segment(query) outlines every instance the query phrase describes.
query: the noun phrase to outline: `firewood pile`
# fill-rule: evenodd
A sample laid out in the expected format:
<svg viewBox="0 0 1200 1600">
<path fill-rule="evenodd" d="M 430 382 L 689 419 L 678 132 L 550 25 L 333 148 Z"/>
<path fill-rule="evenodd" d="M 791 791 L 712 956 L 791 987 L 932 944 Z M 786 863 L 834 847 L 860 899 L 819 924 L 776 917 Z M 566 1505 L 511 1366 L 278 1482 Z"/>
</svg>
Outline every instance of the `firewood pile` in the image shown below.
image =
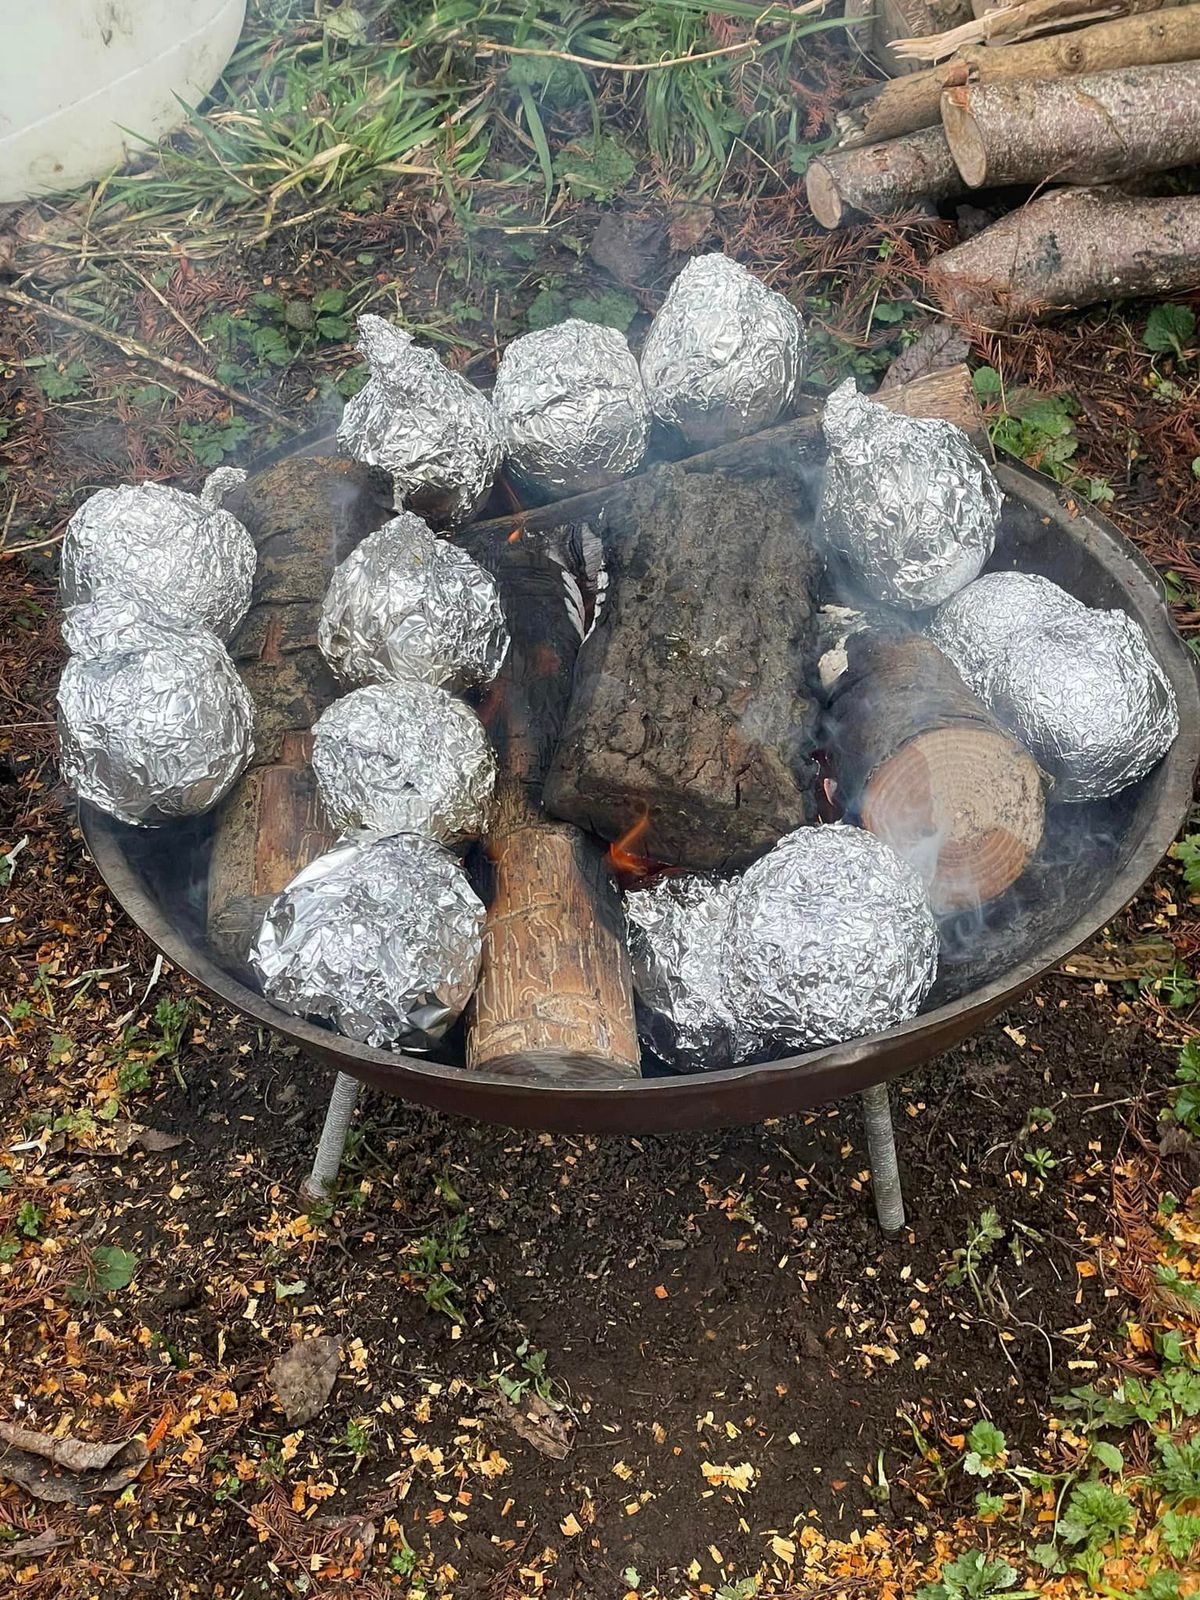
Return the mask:
<svg viewBox="0 0 1200 1600">
<path fill-rule="evenodd" d="M 892 76 L 844 109 L 841 143 L 811 162 L 805 182 L 815 219 L 830 229 L 981 194 L 989 205 L 1011 202 L 1012 210 L 929 264 L 929 286 L 950 314 L 995 328 L 1116 297 L 1172 294 L 1200 285 L 1200 199 L 1151 176 L 1200 161 L 1200 5 L 1163 6 L 1160 0 L 1027 0 L 1009 4 L 956 0 L 882 0 L 867 48 Z"/>
</svg>

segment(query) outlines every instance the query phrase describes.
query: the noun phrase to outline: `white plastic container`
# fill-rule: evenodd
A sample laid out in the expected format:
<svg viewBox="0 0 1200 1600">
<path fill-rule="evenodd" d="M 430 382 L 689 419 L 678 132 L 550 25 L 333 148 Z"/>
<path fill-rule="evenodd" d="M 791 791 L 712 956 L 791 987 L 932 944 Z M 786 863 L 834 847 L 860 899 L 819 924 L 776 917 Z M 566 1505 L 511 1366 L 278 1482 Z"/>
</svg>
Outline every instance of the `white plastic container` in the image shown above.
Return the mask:
<svg viewBox="0 0 1200 1600">
<path fill-rule="evenodd" d="M 124 161 L 142 143 L 137 134 L 152 142 L 185 120 L 182 102 L 192 107 L 205 97 L 229 60 L 243 26 L 246 0 L 0 0 L 0 202 L 66 190 L 101 176 Z"/>
</svg>

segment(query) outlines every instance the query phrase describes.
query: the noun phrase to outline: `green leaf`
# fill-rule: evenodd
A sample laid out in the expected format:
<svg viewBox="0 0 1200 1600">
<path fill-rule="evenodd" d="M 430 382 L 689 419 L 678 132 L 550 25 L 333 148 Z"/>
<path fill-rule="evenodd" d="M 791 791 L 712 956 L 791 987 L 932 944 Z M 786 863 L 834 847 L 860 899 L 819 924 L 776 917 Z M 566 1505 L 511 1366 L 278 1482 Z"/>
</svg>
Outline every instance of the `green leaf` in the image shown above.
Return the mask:
<svg viewBox="0 0 1200 1600">
<path fill-rule="evenodd" d="M 1002 1430 L 989 1420 L 984 1419 L 974 1423 L 967 1436 L 968 1448 L 976 1452 L 986 1460 L 995 1460 L 1004 1454 L 1007 1447 L 1006 1437 Z"/>
<path fill-rule="evenodd" d="M 1191 465 L 1191 469 L 1194 476 L 1200 479 L 1200 455 L 1192 460 Z"/>
<path fill-rule="evenodd" d="M 1097 1440 L 1092 1443 L 1091 1449 L 1093 1456 L 1107 1469 L 1115 1473 L 1119 1473 L 1123 1470 L 1124 1462 L 1123 1454 L 1117 1447 L 1110 1443 L 1102 1440 Z"/>
<path fill-rule="evenodd" d="M 317 318 L 316 327 L 321 336 L 332 341 L 342 342 L 347 338 L 351 330 L 351 324 L 348 319 L 337 316 L 321 316 Z"/>
<path fill-rule="evenodd" d="M 623 1580 L 629 1589 L 637 1589 L 641 1580 L 640 1574 L 634 1566 L 628 1566 L 623 1573 Z"/>
<path fill-rule="evenodd" d="M 549 327 L 563 320 L 567 313 L 567 299 L 560 290 L 548 286 L 542 288 L 531 303 L 526 313 L 526 325 L 531 331 Z"/>
<path fill-rule="evenodd" d="M 888 324 L 900 323 L 912 308 L 910 302 L 888 301 L 881 300 L 876 303 L 872 317 L 872 321 Z"/>
<path fill-rule="evenodd" d="M 1196 316 L 1190 307 L 1176 304 L 1166 304 L 1153 307 L 1148 315 L 1143 340 L 1145 347 L 1153 353 L 1173 353 L 1177 356 L 1182 356 L 1185 345 L 1192 339 L 1196 329 Z"/>
<path fill-rule="evenodd" d="M 1002 392 L 1002 383 L 999 373 L 990 366 L 983 366 L 976 369 L 972 376 L 972 386 L 977 397 L 981 400 L 988 400 L 999 396 Z"/>
<path fill-rule="evenodd" d="M 1060 1536 L 1071 1544 L 1097 1548 L 1130 1526 L 1133 1518 L 1133 1506 L 1129 1498 L 1097 1480 L 1075 1485 L 1058 1529 Z"/>
<path fill-rule="evenodd" d="M 976 1515 L 981 1518 L 1002 1515 L 1006 1508 L 1006 1502 L 1004 1496 L 982 1491 L 975 1495 L 975 1507 Z"/>
<path fill-rule="evenodd" d="M 138 1264 L 138 1257 L 118 1247 L 97 1247 L 90 1253 L 95 1276 L 96 1287 L 106 1292 L 115 1292 L 127 1287 L 134 1275 Z"/>
<path fill-rule="evenodd" d="M 619 290 L 613 289 L 604 291 L 592 296 L 581 296 L 570 301 L 570 313 L 582 320 L 614 328 L 623 333 L 627 331 L 638 310 L 638 303 L 629 295 Z"/>
<path fill-rule="evenodd" d="M 343 312 L 347 299 L 346 292 L 336 289 L 323 289 L 313 296 L 311 303 L 314 310 L 318 313 L 328 313 L 337 314 Z"/>
<path fill-rule="evenodd" d="M 578 140 L 564 150 L 555 165 L 555 171 L 571 192 L 573 198 L 590 198 L 600 201 L 612 199 L 631 181 L 636 170 L 636 162 L 628 150 L 612 135 L 601 134 L 593 139 Z"/>
<path fill-rule="evenodd" d="M 1182 1512 L 1173 1509 L 1165 1511 L 1158 1524 L 1158 1530 L 1163 1543 L 1172 1557 L 1181 1561 L 1189 1557 L 1194 1547 L 1200 1540 L 1200 1514 Z"/>
<path fill-rule="evenodd" d="M 327 38 L 355 46 L 367 45 L 369 34 L 369 20 L 366 14 L 354 6 L 344 3 L 336 9 L 326 14 L 323 21 L 324 32 Z"/>
</svg>

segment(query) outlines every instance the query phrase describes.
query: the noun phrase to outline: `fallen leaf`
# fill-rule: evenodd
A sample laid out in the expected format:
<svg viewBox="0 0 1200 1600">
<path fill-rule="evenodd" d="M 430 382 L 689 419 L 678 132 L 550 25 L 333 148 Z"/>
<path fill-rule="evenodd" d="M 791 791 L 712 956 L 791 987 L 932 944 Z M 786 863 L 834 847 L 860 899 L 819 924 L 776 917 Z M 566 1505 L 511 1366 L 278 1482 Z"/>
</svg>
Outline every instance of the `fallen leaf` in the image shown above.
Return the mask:
<svg viewBox="0 0 1200 1600">
<path fill-rule="evenodd" d="M 892 362 L 881 384 L 881 389 L 886 389 L 915 380 L 930 373 L 949 368 L 966 359 L 970 349 L 969 342 L 951 322 L 936 321 L 922 329 L 917 338 Z"/>
<path fill-rule="evenodd" d="M 273 1389 L 283 1408 L 289 1423 L 295 1426 L 308 1422 L 322 1410 L 330 1394 L 336 1379 L 341 1351 L 341 1342 L 331 1335 L 297 1340 L 289 1350 L 272 1365 L 269 1376 Z"/>
<path fill-rule="evenodd" d="M 72 1543 L 71 1539 L 57 1533 L 50 1528 L 33 1537 L 12 1543 L 0 1543 L 0 1560 L 11 1562 L 35 1558 L 65 1544 Z"/>
<path fill-rule="evenodd" d="M 558 1460 L 565 1459 L 571 1448 L 570 1427 L 556 1411 L 536 1394 L 529 1394 L 519 1407 L 498 1396 L 492 1402 L 493 1413 L 523 1439 L 545 1456 Z"/>
<path fill-rule="evenodd" d="M 97 1494 L 118 1493 L 137 1477 L 149 1455 L 140 1438 L 100 1444 L 67 1437 L 59 1438 L 0 1421 L 0 1439 L 8 1448 L 0 1451 L 0 1478 L 9 1479 L 39 1499 L 87 1507 Z"/>
</svg>

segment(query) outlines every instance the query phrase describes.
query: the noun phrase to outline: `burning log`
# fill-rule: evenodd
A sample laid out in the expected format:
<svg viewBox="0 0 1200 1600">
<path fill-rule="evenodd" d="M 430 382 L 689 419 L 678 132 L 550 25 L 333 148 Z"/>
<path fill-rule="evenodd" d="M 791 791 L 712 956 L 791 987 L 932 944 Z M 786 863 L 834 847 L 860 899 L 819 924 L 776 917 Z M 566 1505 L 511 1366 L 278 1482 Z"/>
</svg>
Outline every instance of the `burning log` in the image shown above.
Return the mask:
<svg viewBox="0 0 1200 1600">
<path fill-rule="evenodd" d="M 566 712 L 581 630 L 566 602 L 567 572 L 546 554 L 518 540 L 482 556 L 496 577 L 512 640 L 508 655 L 481 708 L 500 765 L 491 828 L 485 843 L 490 880 L 481 972 L 468 1020 L 467 1066 L 526 1075 L 531 1057 L 539 1075 L 582 1080 L 600 1075 L 639 1076 L 640 1065 L 630 968 L 620 902 L 601 847 L 570 824 L 548 818 L 542 807 L 542 788 Z"/>
<path fill-rule="evenodd" d="M 926 200 L 938 200 L 963 193 L 964 183 L 942 129 L 930 128 L 885 143 L 832 150 L 810 162 L 806 176 L 806 191 L 810 208 L 820 225 L 830 229 L 841 226 L 850 212 L 868 216 L 893 216 Z"/>
<path fill-rule="evenodd" d="M 821 572 L 821 560 L 797 529 L 797 513 L 769 474 L 758 482 L 670 467 L 648 474 L 609 507 L 608 530 L 613 583 L 597 625 L 580 652 L 565 728 L 545 788 L 548 810 L 610 840 L 619 838 L 645 817 L 644 853 L 654 860 L 706 869 L 742 863 L 812 816 L 810 792 L 817 712 L 802 686 L 814 634 L 812 594 Z"/>
<path fill-rule="evenodd" d="M 259 553 L 251 607 L 229 647 L 255 705 L 255 755 L 249 769 L 215 815 L 208 890 L 208 933 L 216 953 L 234 968 L 241 968 L 270 900 L 300 871 L 333 843 L 333 834 L 323 814 L 310 762 L 312 722 L 342 693 L 315 642 L 321 606 L 332 570 L 368 533 L 389 519 L 391 498 L 387 481 L 364 465 L 322 457 L 295 457 L 259 472 L 229 498 L 229 506 L 251 532 Z"/>
<path fill-rule="evenodd" d="M 1109 299 L 1176 293 L 1200 285 L 1200 197 L 1134 199 L 1106 189 L 1061 189 L 1043 196 L 997 222 L 963 244 L 934 259 L 929 268 L 930 283 L 949 313 L 996 328 Z"/>
<path fill-rule="evenodd" d="M 1041 773 L 1031 756 L 988 712 L 937 646 L 919 634 L 892 637 L 869 631 L 848 639 L 846 669 L 833 688 L 827 726 L 841 801 L 873 832 L 922 871 L 934 910 L 942 913 L 996 899 L 1022 874 L 1042 838 L 1044 811 Z"/>
<path fill-rule="evenodd" d="M 1200 61 L 1093 73 L 1070 81 L 960 86 L 942 96 L 941 112 L 949 150 L 965 182 L 972 188 L 1049 180 L 1096 184 L 1200 160 Z"/>
<path fill-rule="evenodd" d="M 1084 73 L 1194 59 L 1200 55 L 1200 6 L 1196 4 L 1098 23 L 1080 30 L 1014 45 L 973 47 L 935 68 L 886 81 L 864 108 L 866 140 L 886 140 L 939 123 L 941 98 L 944 91 L 968 82 L 984 84 L 1065 78 Z"/>
</svg>

